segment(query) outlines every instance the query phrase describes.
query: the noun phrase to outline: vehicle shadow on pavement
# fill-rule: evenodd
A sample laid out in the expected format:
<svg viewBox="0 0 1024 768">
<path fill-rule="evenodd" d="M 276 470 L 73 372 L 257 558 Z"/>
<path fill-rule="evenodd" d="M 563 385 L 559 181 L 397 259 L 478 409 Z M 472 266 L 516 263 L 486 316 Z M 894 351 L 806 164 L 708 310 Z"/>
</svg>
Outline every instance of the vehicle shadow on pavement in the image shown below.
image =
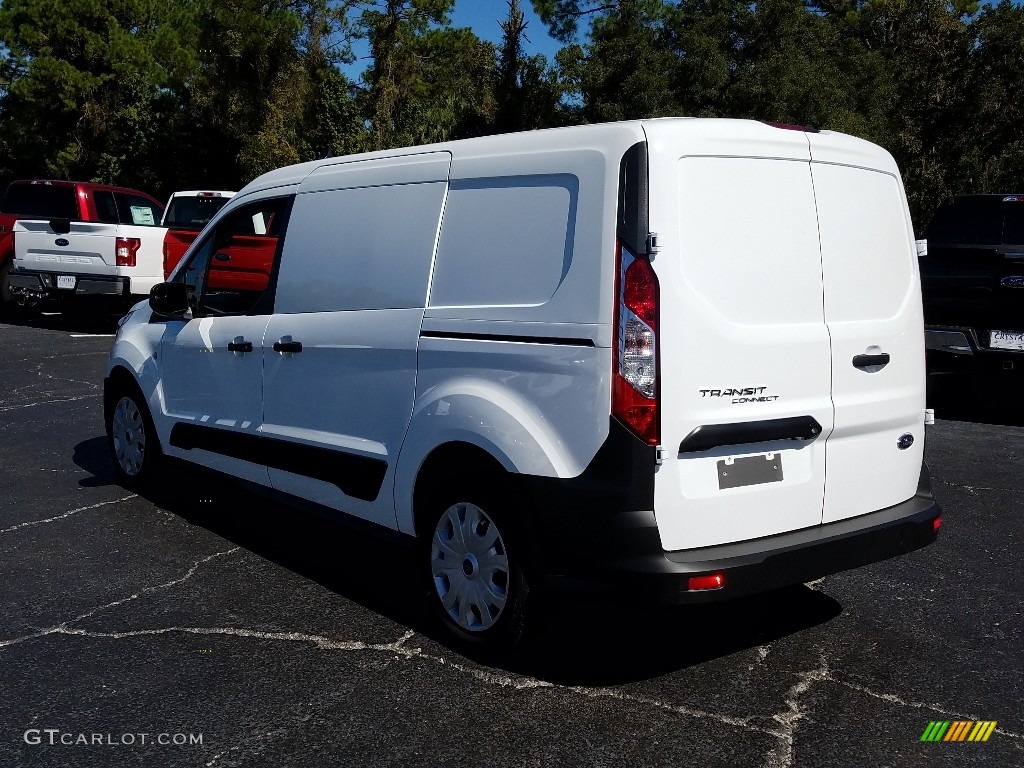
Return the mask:
<svg viewBox="0 0 1024 768">
<path fill-rule="evenodd" d="M 159 491 L 140 494 L 160 508 L 317 583 L 338 595 L 427 637 L 425 653 L 433 642 L 478 664 L 557 684 L 589 686 L 615 685 L 658 677 L 713 659 L 760 646 L 832 620 L 842 612 L 842 606 L 827 595 L 804 585 L 718 605 L 677 607 L 644 606 L 626 597 L 551 592 L 539 608 L 539 626 L 520 649 L 509 653 L 486 652 L 455 642 L 431 614 L 427 600 L 427 586 L 419 570 L 414 547 L 383 539 L 268 499 L 230 480 L 182 464 L 170 463 Z M 92 474 L 85 485 L 107 485 L 116 482 L 103 438 L 93 438 L 76 445 L 74 462 Z"/>
<path fill-rule="evenodd" d="M 742 651 L 750 650 L 828 622 L 840 615 L 843 606 L 827 595 L 803 585 L 719 604 L 668 607 L 633 605 L 619 597 L 613 600 L 581 599 L 559 594 L 551 598 L 543 628 L 519 656 L 498 662 L 506 670 L 564 685 L 607 686 L 654 678 Z"/>
<path fill-rule="evenodd" d="M 60 307 L 48 308 L 44 313 L 24 318 L 4 318 L 3 322 L 12 325 L 81 334 L 109 335 L 116 331 L 117 322 L 126 312 L 128 307 L 90 307 L 76 308 L 61 312 Z"/>
<path fill-rule="evenodd" d="M 94 437 L 75 445 L 72 460 L 76 465 L 90 474 L 78 482 L 80 486 L 89 488 L 102 487 L 116 484 L 116 476 L 110 458 L 106 437 Z"/>
<path fill-rule="evenodd" d="M 1024 426 L 1024 404 L 1016 394 L 1024 390 L 1024 372 L 973 374 L 945 374 L 928 376 L 927 406 L 934 409 L 937 419 L 1019 427 Z"/>
</svg>

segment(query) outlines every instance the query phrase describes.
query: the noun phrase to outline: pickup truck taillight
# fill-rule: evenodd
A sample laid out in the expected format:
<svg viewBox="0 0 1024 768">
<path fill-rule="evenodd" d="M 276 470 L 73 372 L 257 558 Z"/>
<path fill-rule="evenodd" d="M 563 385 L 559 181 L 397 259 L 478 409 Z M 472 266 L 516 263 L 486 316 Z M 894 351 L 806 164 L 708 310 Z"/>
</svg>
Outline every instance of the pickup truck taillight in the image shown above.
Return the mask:
<svg viewBox="0 0 1024 768">
<path fill-rule="evenodd" d="M 116 258 L 115 262 L 116 266 L 136 267 L 137 252 L 142 242 L 139 238 L 128 238 L 118 237 L 116 240 L 115 250 Z"/>
</svg>

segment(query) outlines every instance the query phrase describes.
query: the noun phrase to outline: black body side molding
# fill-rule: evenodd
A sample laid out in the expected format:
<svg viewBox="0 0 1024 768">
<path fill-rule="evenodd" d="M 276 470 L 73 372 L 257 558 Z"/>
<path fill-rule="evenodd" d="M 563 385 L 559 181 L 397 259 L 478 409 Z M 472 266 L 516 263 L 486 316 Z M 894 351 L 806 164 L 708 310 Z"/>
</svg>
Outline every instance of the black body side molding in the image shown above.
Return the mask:
<svg viewBox="0 0 1024 768">
<path fill-rule="evenodd" d="M 388 466 L 385 460 L 350 453 L 345 451 L 301 444 L 276 438 L 195 424 L 178 423 L 172 428 L 170 442 L 172 446 L 186 450 L 200 449 L 294 473 L 333 484 L 348 496 L 368 501 L 374 501 L 379 494 Z"/>
</svg>

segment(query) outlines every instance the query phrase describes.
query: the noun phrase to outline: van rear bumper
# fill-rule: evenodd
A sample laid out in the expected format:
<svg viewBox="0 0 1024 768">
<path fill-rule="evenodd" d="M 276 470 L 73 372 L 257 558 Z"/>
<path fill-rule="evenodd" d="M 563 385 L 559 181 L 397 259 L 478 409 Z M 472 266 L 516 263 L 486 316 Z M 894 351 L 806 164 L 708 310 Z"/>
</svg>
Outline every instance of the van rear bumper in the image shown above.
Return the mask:
<svg viewBox="0 0 1024 768">
<path fill-rule="evenodd" d="M 576 558 L 571 570 L 559 572 L 557 558 L 546 558 L 545 569 L 554 583 L 570 587 L 602 587 L 627 591 L 631 598 L 666 604 L 698 603 L 721 601 L 811 581 L 829 575 L 901 555 L 926 546 L 937 538 L 936 523 L 941 511 L 931 494 L 927 468 L 923 467 L 917 495 L 900 504 L 854 518 L 754 540 L 682 551 L 662 551 L 654 512 L 627 512 L 602 518 L 611 525 L 601 530 L 590 529 L 577 545 L 591 541 L 590 552 L 598 556 Z M 722 573 L 724 586 L 713 590 L 690 591 L 690 577 Z"/>
</svg>

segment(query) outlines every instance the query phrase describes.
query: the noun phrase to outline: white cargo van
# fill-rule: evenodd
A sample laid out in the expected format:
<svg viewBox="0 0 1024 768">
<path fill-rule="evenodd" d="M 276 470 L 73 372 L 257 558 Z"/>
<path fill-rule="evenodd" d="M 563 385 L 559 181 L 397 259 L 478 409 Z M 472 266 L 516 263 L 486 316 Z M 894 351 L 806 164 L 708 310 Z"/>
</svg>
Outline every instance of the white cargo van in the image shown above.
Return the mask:
<svg viewBox="0 0 1024 768">
<path fill-rule="evenodd" d="M 293 501 L 418 540 L 423 580 L 444 623 L 461 638 L 508 643 L 521 635 L 535 587 L 551 575 L 627 587 L 633 598 L 678 602 L 723 599 L 801 582 L 917 549 L 934 540 L 940 521 L 924 469 L 925 379 L 920 287 L 911 222 L 897 166 L 884 149 L 849 136 L 733 120 L 663 119 L 530 132 L 317 161 L 266 173 L 237 194 L 207 227 L 173 274 L 125 319 L 113 347 L 105 381 L 106 420 L 112 454 L 124 482 L 143 482 L 161 455 L 191 461 L 254 483 Z M 267 223 L 263 234 L 251 234 L 254 216 Z"/>
</svg>

